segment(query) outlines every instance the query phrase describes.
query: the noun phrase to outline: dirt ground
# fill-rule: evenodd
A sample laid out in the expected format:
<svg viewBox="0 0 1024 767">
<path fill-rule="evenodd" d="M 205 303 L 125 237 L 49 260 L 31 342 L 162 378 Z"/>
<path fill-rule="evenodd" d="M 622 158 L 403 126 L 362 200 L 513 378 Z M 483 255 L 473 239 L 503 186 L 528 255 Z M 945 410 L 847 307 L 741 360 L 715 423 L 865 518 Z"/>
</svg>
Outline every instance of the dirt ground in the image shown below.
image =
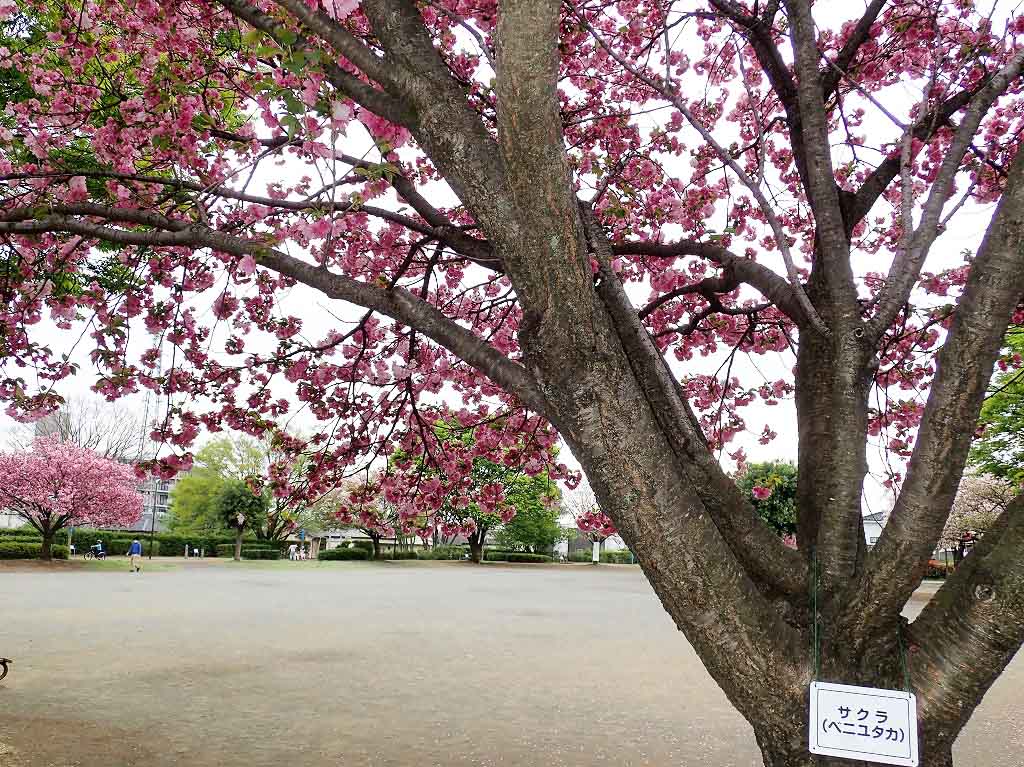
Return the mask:
<svg viewBox="0 0 1024 767">
<path fill-rule="evenodd" d="M 546 568 L 403 563 L 228 563 L 210 562 L 130 574 L 124 569 L 91 570 L 73 566 L 0 568 L 0 654 L 16 659 L 11 675 L 0 686 L 0 767 L 261 767 L 265 765 L 375 767 L 543 765 L 547 767 L 642 766 L 750 767 L 761 763 L 750 729 L 717 689 L 636 568 L 572 566 Z M 980 707 L 956 746 L 960 763 L 974 767 L 1022 767 L 1024 744 L 1019 721 L 1024 661 L 1017 657 Z"/>
</svg>

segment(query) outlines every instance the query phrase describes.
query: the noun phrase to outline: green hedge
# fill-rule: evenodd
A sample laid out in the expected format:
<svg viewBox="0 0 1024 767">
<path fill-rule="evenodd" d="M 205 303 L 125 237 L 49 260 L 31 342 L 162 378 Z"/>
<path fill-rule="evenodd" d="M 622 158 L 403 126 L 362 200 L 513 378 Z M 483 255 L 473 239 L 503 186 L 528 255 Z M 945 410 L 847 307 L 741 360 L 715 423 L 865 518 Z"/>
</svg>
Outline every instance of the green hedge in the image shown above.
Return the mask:
<svg viewBox="0 0 1024 767">
<path fill-rule="evenodd" d="M 622 550 L 608 551 L 601 552 L 600 557 L 600 561 L 604 563 L 619 564 L 636 564 L 635 558 L 627 548 Z"/>
<path fill-rule="evenodd" d="M 0 559 L 39 559 L 43 544 L 34 542 L 12 541 L 0 541 Z M 69 550 L 67 546 L 57 545 L 51 545 L 51 555 L 53 559 L 68 559 Z"/>
<path fill-rule="evenodd" d="M 384 552 L 382 557 L 386 560 L 411 560 L 418 559 L 418 553 L 414 550 L 397 550 L 399 551 Z"/>
<path fill-rule="evenodd" d="M 320 551 L 317 558 L 322 561 L 357 560 L 369 560 L 373 553 L 361 547 L 354 547 L 350 548 L 342 547 Z"/>
<path fill-rule="evenodd" d="M 568 558 L 569 561 L 578 563 L 583 562 L 587 563 L 592 562 L 592 551 L 575 551 L 570 554 Z"/>
<path fill-rule="evenodd" d="M 242 559 L 251 560 L 278 560 L 282 557 L 280 550 L 276 548 L 248 548 L 243 546 L 241 553 Z"/>
<path fill-rule="evenodd" d="M 465 558 L 468 552 L 468 547 L 456 545 L 440 545 L 417 552 L 419 559 L 430 560 L 461 560 Z"/>
<path fill-rule="evenodd" d="M 282 556 L 279 547 L 268 545 L 263 542 L 258 543 L 248 540 L 243 540 L 242 544 L 241 553 L 243 559 L 278 559 Z M 234 557 L 235 543 L 216 544 L 215 551 L 217 557 Z"/>
<path fill-rule="evenodd" d="M 614 550 L 602 551 L 600 554 L 600 562 L 614 564 L 636 564 L 635 558 L 627 548 L 620 550 Z M 569 562 L 588 563 L 592 562 L 592 552 L 588 550 L 584 551 L 573 551 L 568 558 Z"/>
<path fill-rule="evenodd" d="M 234 538 L 226 535 L 208 536 L 197 535 L 192 536 L 162 533 L 158 533 L 153 536 L 154 541 L 160 544 L 159 550 L 154 549 L 154 555 L 173 556 L 183 556 L 186 544 L 191 548 L 197 548 L 204 552 L 204 556 L 214 556 L 217 544 L 233 543 Z M 119 551 L 123 544 L 127 551 L 127 545 L 136 537 L 145 544 L 150 538 L 150 533 L 143 531 L 108 530 L 99 530 L 87 528 L 76 528 L 73 538 L 78 554 L 83 553 L 98 540 L 102 541 L 106 551 L 114 553 L 124 553 Z M 58 539 L 66 540 L 66 534 L 62 531 L 57 534 Z M 246 543 L 252 542 L 247 538 Z"/>
<path fill-rule="evenodd" d="M 552 561 L 552 557 L 545 555 L 522 552 L 492 551 L 485 551 L 484 560 L 488 561 L 515 562 L 524 563 L 543 563 Z"/>
</svg>

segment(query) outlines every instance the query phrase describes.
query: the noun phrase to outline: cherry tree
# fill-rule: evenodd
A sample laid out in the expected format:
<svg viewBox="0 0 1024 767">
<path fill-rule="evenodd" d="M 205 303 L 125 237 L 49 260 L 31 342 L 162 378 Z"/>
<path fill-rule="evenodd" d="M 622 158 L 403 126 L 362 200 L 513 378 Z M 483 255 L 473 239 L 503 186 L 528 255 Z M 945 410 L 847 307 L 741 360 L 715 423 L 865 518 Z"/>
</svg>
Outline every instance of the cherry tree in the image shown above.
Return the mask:
<svg viewBox="0 0 1024 767">
<path fill-rule="evenodd" d="M 1024 499 L 1018 497 L 913 624 L 901 617 L 948 518 L 1007 324 L 1024 322 L 1024 157 L 1019 155 L 1024 20 L 992 2 L 868 0 L 863 9 L 801 0 L 479 0 L 340 0 L 209 0 L 1 2 L 0 243 L 4 250 L 0 394 L 16 417 L 31 420 L 59 408 L 66 381 L 86 368 L 48 343 L 41 326 L 83 330 L 94 389 L 111 399 L 148 387 L 170 403 L 152 434 L 175 451 L 146 467 L 166 476 L 187 467 L 199 431 L 231 428 L 263 437 L 299 407 L 323 425 L 300 449 L 316 453 L 301 486 L 314 497 L 412 447 L 427 467 L 444 464 L 428 436 L 431 408 L 451 407 L 466 426 L 501 420 L 535 441 L 523 464 L 558 463 L 549 447 L 560 436 L 578 460 L 604 511 L 635 554 L 662 603 L 726 695 L 751 724 L 767 765 L 830 764 L 807 753 L 807 686 L 816 673 L 830 680 L 894 688 L 908 675 L 918 701 L 923 764 L 949 766 L 954 738 L 1024 640 Z M 798 439 L 797 548 L 787 546 L 764 524 L 727 473 L 750 438 L 769 445 L 790 421 Z M 860 508 L 870 472 L 894 494 L 891 520 L 871 552 L 864 545 Z M 440 473 L 438 485 L 392 480 L 393 501 L 439 508 L 450 491 Z M 326 329 L 281 308 L 284 295 L 301 288 L 328 306 Z"/>
<path fill-rule="evenodd" d="M 565 506 L 574 519 L 578 531 L 592 543 L 592 560 L 595 564 L 600 561 L 600 553 L 606 540 L 617 533 L 613 520 L 600 510 L 592 490 L 587 486 L 579 488 L 576 494 L 567 499 Z"/>
<path fill-rule="evenodd" d="M 532 419 L 487 417 L 484 411 L 455 414 L 441 408 L 435 412 L 418 414 L 429 418 L 418 423 L 398 440 L 387 471 L 349 492 L 349 503 L 339 508 L 338 517 L 344 524 L 357 520 L 374 542 L 375 553 L 379 552 L 379 537 L 394 537 L 397 531 L 448 543 L 462 536 L 469 544 L 471 561 L 481 563 L 488 532 L 515 517 L 516 507 L 509 497 L 519 479 L 538 476 L 546 470 L 550 479 L 574 479 L 555 459 L 555 433 Z"/>
<path fill-rule="evenodd" d="M 1004 481 L 984 475 L 965 475 L 961 480 L 949 517 L 946 522 L 939 542 L 942 546 L 953 550 L 955 563 L 962 561 L 970 544 L 980 539 L 995 525 L 1013 501 L 1018 492 L 1016 487 Z"/>
<path fill-rule="evenodd" d="M 98 527 L 127 527 L 138 520 L 142 511 L 142 496 L 137 490 L 137 480 L 131 467 L 102 457 L 89 449 L 62 442 L 57 437 L 39 437 L 28 451 L 0 453 L 0 506 L 23 519 L 42 535 L 41 559 L 51 559 L 51 548 L 56 532 L 70 526 L 90 524 Z"/>
</svg>

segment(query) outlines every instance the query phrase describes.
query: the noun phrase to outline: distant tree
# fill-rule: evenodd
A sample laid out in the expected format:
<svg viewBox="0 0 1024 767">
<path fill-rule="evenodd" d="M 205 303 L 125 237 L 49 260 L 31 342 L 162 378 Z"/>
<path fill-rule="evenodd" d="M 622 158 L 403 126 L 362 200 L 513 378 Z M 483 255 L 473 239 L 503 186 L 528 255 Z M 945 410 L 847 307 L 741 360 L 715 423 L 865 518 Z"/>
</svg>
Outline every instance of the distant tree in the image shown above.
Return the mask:
<svg viewBox="0 0 1024 767">
<path fill-rule="evenodd" d="M 545 473 L 534 477 L 522 476 L 512 481 L 507 489 L 507 500 L 516 510 L 515 516 L 508 522 L 500 526 L 495 536 L 499 545 L 512 549 L 541 553 L 549 552 L 565 535 L 559 523 L 561 494 L 556 484 L 549 479 Z"/>
<path fill-rule="evenodd" d="M 1017 488 L 1005 481 L 988 476 L 968 475 L 961 480 L 950 515 L 940 539 L 940 544 L 954 552 L 954 561 L 960 563 L 972 544 L 990 530 L 1018 492 Z"/>
<path fill-rule="evenodd" d="M 210 441 L 196 453 L 193 470 L 176 483 L 171 493 L 171 520 L 169 527 L 173 532 L 190 533 L 207 533 L 225 530 L 225 523 L 216 503 L 217 496 L 228 483 L 238 481 L 249 483 L 261 489 L 267 500 L 266 512 L 249 521 L 248 528 L 257 539 L 274 541 L 282 540 L 298 527 L 322 524 L 325 499 L 311 498 L 296 489 L 313 458 L 307 453 L 290 456 L 269 441 L 261 442 L 245 436 L 225 437 Z"/>
<path fill-rule="evenodd" d="M 236 535 L 234 559 L 238 562 L 241 558 L 241 548 L 244 531 L 266 515 L 268 504 L 265 496 L 253 493 L 252 489 L 244 482 L 239 480 L 232 480 L 225 483 L 216 499 L 216 506 L 226 525 L 234 530 Z"/>
<path fill-rule="evenodd" d="M 1007 333 L 1002 357 L 999 364 L 1003 371 L 995 375 L 990 385 L 990 391 L 984 402 L 978 419 L 979 435 L 972 446 L 968 462 L 979 472 L 1008 481 L 1019 486 L 1024 484 L 1024 369 L 1020 365 L 1024 352 L 1024 327 L 1015 326 Z"/>
<path fill-rule="evenodd" d="M 518 420 L 486 418 L 478 420 L 465 415 L 466 423 L 452 413 L 444 412 L 433 422 L 433 428 L 409 431 L 406 442 L 416 447 L 418 458 L 412 458 L 405 450 L 395 451 L 387 474 L 381 480 L 387 498 L 412 498 L 398 509 L 403 532 L 432 530 L 436 542 L 449 542 L 461 536 L 467 540 L 473 562 L 481 562 L 488 532 L 512 520 L 517 510 L 508 497 L 515 484 L 525 478 L 554 470 L 554 441 L 540 450 Z M 424 462 L 423 455 L 435 456 L 436 461 Z"/>
<path fill-rule="evenodd" d="M 75 397 L 67 399 L 57 411 L 38 421 L 19 424 L 13 432 L 10 441 L 13 448 L 19 450 L 29 449 L 36 438 L 43 436 L 55 436 L 62 442 L 90 450 L 102 457 L 125 462 L 141 459 L 145 442 L 143 435 L 144 423 L 136 411 L 122 403 L 111 403 L 98 398 Z"/>
<path fill-rule="evenodd" d="M 0 506 L 23 519 L 42 535 L 41 559 L 51 559 L 51 546 L 56 532 L 70 525 L 127 526 L 138 520 L 142 509 L 142 498 L 137 489 L 137 478 L 129 467 L 102 457 L 90 450 L 62 442 L 57 437 L 41 437 L 35 440 L 30 451 L 0 453 Z"/>
<path fill-rule="evenodd" d="M 760 517 L 781 537 L 795 535 L 797 526 L 796 498 L 797 494 L 797 469 L 792 463 L 779 461 L 748 464 L 735 480 L 744 495 L 748 497 Z"/>
<path fill-rule="evenodd" d="M 244 481 L 254 477 L 262 477 L 264 471 L 263 454 L 257 441 L 245 437 L 233 438 L 224 436 L 209 442 L 196 454 L 192 470 L 176 482 L 171 491 L 170 504 L 171 517 L 168 527 L 171 532 L 186 534 L 206 534 L 226 531 L 232 527 L 226 524 L 217 504 L 218 497 L 230 481 Z"/>
<path fill-rule="evenodd" d="M 602 551 L 606 540 L 617 533 L 616 527 L 610 517 L 601 510 L 591 488 L 586 484 L 579 487 L 576 493 L 567 498 L 563 508 L 574 518 L 578 534 L 584 537 L 592 543 L 598 543 L 598 552 Z"/>
<path fill-rule="evenodd" d="M 225 480 L 243 480 L 255 476 L 263 476 L 266 471 L 265 450 L 258 441 L 243 435 L 225 436 L 210 441 L 199 450 L 195 457 L 196 464 L 208 469 Z"/>
<path fill-rule="evenodd" d="M 226 482 L 223 478 L 205 467 L 200 467 L 181 477 L 172 487 L 170 495 L 170 518 L 168 524 L 168 531 L 175 534 L 194 535 L 207 535 L 226 532 L 227 528 L 217 506 L 217 498 Z"/>
</svg>

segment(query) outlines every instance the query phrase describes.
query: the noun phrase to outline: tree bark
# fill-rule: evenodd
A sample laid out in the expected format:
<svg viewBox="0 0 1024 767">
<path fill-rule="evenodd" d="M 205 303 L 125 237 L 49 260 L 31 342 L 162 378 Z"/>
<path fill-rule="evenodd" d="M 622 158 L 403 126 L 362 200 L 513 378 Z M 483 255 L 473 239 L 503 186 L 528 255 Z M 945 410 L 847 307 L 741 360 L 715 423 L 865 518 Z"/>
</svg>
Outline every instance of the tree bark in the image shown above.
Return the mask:
<svg viewBox="0 0 1024 767">
<path fill-rule="evenodd" d="M 243 528 L 236 528 L 236 535 L 234 555 L 234 561 L 241 561 L 241 555 L 243 532 Z"/>
<path fill-rule="evenodd" d="M 55 531 L 51 529 L 46 529 L 42 534 L 42 543 L 40 553 L 40 559 L 44 561 L 52 561 L 52 543 L 55 535 Z"/>
<path fill-rule="evenodd" d="M 374 560 L 378 560 L 382 559 L 382 552 L 380 542 L 380 536 L 371 533 L 370 536 L 372 544 L 372 555 Z"/>
<path fill-rule="evenodd" d="M 475 563 L 481 563 L 483 555 L 483 542 L 474 535 L 469 539 L 470 555 L 471 560 Z"/>
</svg>

